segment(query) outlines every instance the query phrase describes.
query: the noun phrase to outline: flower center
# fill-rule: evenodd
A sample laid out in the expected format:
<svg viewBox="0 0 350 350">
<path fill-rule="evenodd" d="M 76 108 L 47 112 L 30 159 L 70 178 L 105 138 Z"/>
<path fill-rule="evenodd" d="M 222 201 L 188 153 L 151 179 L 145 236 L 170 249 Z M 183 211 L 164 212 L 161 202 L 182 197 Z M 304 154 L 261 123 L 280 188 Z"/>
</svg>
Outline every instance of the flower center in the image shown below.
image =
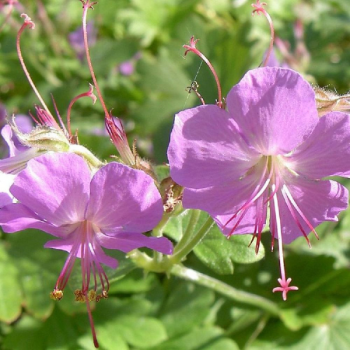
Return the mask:
<svg viewBox="0 0 350 350">
<path fill-rule="evenodd" d="M 311 230 L 316 232 L 294 199 L 288 187 L 294 178 L 298 176 L 288 165 L 283 156 L 277 155 L 262 155 L 259 161 L 251 168 L 247 172 L 242 178 L 248 183 L 248 188 L 252 189 L 251 193 L 247 200 L 226 223 L 224 227 L 233 225 L 228 235 L 231 236 L 243 220 L 249 209 L 255 210 L 255 222 L 252 242 L 256 237 L 256 253 L 258 253 L 261 239 L 261 235 L 267 221 L 267 212 L 269 207 L 270 213 L 270 222 L 269 224 L 272 236 L 271 250 L 273 250 L 275 237 L 278 241 L 281 278 L 278 279 L 280 286 L 273 289 L 273 292 L 281 291 L 284 300 L 286 300 L 288 291 L 298 289 L 297 287 L 289 286 L 291 279 L 286 279 L 283 252 L 283 241 L 282 230 L 284 217 L 289 213 L 293 218 L 298 227 L 306 238 L 308 242 L 307 234 L 303 228 L 300 218 L 304 221 Z M 288 211 L 284 210 L 281 216 L 280 204 L 282 199 L 285 203 Z"/>
<path fill-rule="evenodd" d="M 79 224 L 74 232 L 72 232 L 72 240 L 70 252 L 68 257 L 56 283 L 54 290 L 51 294 L 51 299 L 60 300 L 63 296 L 63 291 L 68 281 L 77 257 L 81 259 L 81 265 L 82 285 L 81 289 L 75 291 L 75 300 L 80 302 L 91 301 L 98 301 L 102 298 L 107 298 L 108 296 L 109 282 L 106 274 L 101 266 L 99 256 L 98 256 L 101 249 L 96 239 L 96 231 L 98 228 L 87 219 Z M 91 276 L 93 280 L 93 288 L 89 292 Z M 99 285 L 101 286 L 101 293 L 97 293 Z"/>
</svg>

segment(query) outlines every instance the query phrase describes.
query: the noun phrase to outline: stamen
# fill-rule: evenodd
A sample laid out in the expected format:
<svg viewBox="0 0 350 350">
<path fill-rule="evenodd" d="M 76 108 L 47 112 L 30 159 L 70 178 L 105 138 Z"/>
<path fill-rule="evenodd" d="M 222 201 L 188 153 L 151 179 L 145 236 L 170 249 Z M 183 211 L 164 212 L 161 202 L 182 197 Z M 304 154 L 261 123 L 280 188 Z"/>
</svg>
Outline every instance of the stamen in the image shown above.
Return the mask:
<svg viewBox="0 0 350 350">
<path fill-rule="evenodd" d="M 253 238 L 251 244 L 255 238 L 257 239 L 255 247 L 255 253 L 258 254 L 260 246 L 261 238 L 262 231 L 264 227 L 266 222 L 266 218 L 267 210 L 265 209 L 265 205 L 263 202 L 262 198 L 257 199 L 256 212 L 256 219 Z"/>
<path fill-rule="evenodd" d="M 265 16 L 269 24 L 271 36 L 270 41 L 269 48 L 266 55 L 265 59 L 262 66 L 266 66 L 270 56 L 273 49 L 274 39 L 274 29 L 272 20 L 270 16 L 263 6 L 267 5 L 268 4 L 264 2 L 260 3 L 260 0 L 257 0 L 255 4 L 251 4 L 254 9 L 252 12 L 252 15 L 257 14 L 259 15 L 261 13 Z"/>
<path fill-rule="evenodd" d="M 58 289 L 54 289 L 53 292 L 50 293 L 50 298 L 56 301 L 58 301 L 62 299 L 63 297 L 63 291 Z"/>
<path fill-rule="evenodd" d="M 29 83 L 34 91 L 37 97 L 47 113 L 50 115 L 52 119 L 54 119 L 45 103 L 40 94 L 36 88 L 34 83 L 27 69 L 21 52 L 20 43 L 20 38 L 22 33 L 27 26 L 31 29 L 35 29 L 35 24 L 27 14 L 21 14 L 21 17 L 24 18 L 24 22 L 18 32 L 16 42 L 17 51 L 20 63 Z"/>
<path fill-rule="evenodd" d="M 69 135 L 67 130 L 64 124 L 59 112 L 55 101 L 52 94 L 51 93 L 51 98 L 53 103 L 56 114 L 60 123 L 62 129 L 64 133 L 67 138 L 68 139 L 69 139 Z"/>
<path fill-rule="evenodd" d="M 72 249 L 68 256 L 59 276 L 56 283 L 54 290 L 59 290 L 63 291 L 67 284 L 71 273 L 74 266 L 75 260 L 76 259 L 78 246 L 77 245 L 73 245 Z"/>
<path fill-rule="evenodd" d="M 47 111 L 36 105 L 35 106 L 36 114 L 39 121 L 39 123 L 31 114 L 31 116 L 38 124 L 43 125 L 49 126 L 56 129 L 56 130 L 60 130 L 60 128 L 58 124 L 51 114 L 48 114 Z"/>
<path fill-rule="evenodd" d="M 256 206 L 256 218 L 254 230 L 254 235 L 249 245 L 250 246 L 255 238 L 255 234 L 258 233 L 257 241 L 255 249 L 256 254 L 258 253 L 260 244 L 261 236 L 262 231 L 265 223 L 266 217 L 266 210 L 264 214 L 264 207 L 260 200 L 260 198 L 264 193 L 268 187 L 273 173 L 273 171 L 271 167 L 269 175 L 265 183 L 261 186 L 266 174 L 268 167 L 268 158 L 266 158 L 264 169 L 256 187 L 247 202 L 225 223 L 224 227 L 226 226 L 234 219 L 239 215 L 240 216 L 236 223 L 231 230 L 227 237 L 229 238 L 234 232 L 244 217 L 248 209 L 256 202 L 258 202 Z"/>
<path fill-rule="evenodd" d="M 298 227 L 303 234 L 308 244 L 309 248 L 311 248 L 311 244 L 307 236 L 307 234 L 303 228 L 298 218 L 295 213 L 294 208 L 292 207 L 289 199 L 285 192 L 284 188 L 282 188 L 282 194 L 285 200 L 285 202 L 292 216 Z"/>
<path fill-rule="evenodd" d="M 235 214 L 225 223 L 224 228 L 243 211 L 247 209 L 253 204 L 256 199 L 260 197 L 267 187 L 270 181 L 270 179 L 271 171 L 269 177 L 265 182 L 263 186 L 261 186 L 266 174 L 268 161 L 266 157 L 266 163 L 264 167 L 264 171 L 263 171 L 258 183 L 250 197 L 241 207 L 241 208 L 237 210 Z"/>
<path fill-rule="evenodd" d="M 291 194 L 286 185 L 284 185 L 282 189 L 285 193 L 292 204 L 301 217 L 310 229 L 313 232 L 317 239 L 319 239 L 319 237 L 315 229 L 303 213 L 297 204 L 294 200 Z"/>
<path fill-rule="evenodd" d="M 271 236 L 271 252 L 275 251 L 274 250 L 274 246 L 276 230 L 276 223 L 275 216 L 273 215 L 271 215 L 271 204 L 270 207 L 270 218 Z"/>
<path fill-rule="evenodd" d="M 274 195 L 273 199 L 274 209 L 274 214 L 277 233 L 278 239 L 279 255 L 281 278 L 277 279 L 281 286 L 273 289 L 273 292 L 281 291 L 284 302 L 287 298 L 287 293 L 292 290 L 298 290 L 298 287 L 294 286 L 289 286 L 291 281 L 291 277 L 286 280 L 285 275 L 284 257 L 283 252 L 283 245 L 281 227 L 280 216 L 279 211 L 279 207 L 277 195 Z M 272 188 L 273 192 L 277 186 L 273 183 Z"/>
<path fill-rule="evenodd" d="M 199 39 L 194 39 L 193 35 L 190 40 L 190 45 L 183 45 L 183 46 L 186 50 L 184 54 L 185 57 L 189 51 L 194 53 L 200 57 L 207 65 L 211 71 L 213 75 L 217 85 L 218 92 L 218 96 L 217 105 L 221 108 L 225 108 L 222 97 L 221 87 L 219 79 L 216 72 L 214 68 L 210 62 L 203 53 L 199 51 L 196 47 L 196 43 L 197 43 Z"/>
</svg>

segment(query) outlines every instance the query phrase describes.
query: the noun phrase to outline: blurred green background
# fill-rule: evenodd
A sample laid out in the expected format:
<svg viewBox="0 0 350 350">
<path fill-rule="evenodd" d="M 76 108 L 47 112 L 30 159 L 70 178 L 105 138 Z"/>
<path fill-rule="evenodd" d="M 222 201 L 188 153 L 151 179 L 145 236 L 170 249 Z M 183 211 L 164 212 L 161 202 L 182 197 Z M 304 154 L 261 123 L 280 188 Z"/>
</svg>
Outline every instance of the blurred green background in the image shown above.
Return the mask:
<svg viewBox="0 0 350 350">
<path fill-rule="evenodd" d="M 265 257 L 248 258 L 254 248 L 247 248 L 250 239 L 227 241 L 215 230 L 185 262 L 186 266 L 237 289 L 269 299 L 279 312 L 271 312 L 265 308 L 202 286 L 173 275 L 145 274 L 120 254 L 120 269 L 108 272 L 112 280 L 109 300 L 100 301 L 93 313 L 102 349 L 166 350 L 307 349 L 341 350 L 350 349 L 350 211 L 341 214 L 339 223 L 323 224 L 317 230 L 321 240 L 311 237 L 312 250 L 301 237 L 286 248 L 286 269 L 300 290 L 288 294 L 288 301 L 283 302 L 280 295 L 271 292 L 279 275 L 277 254 L 270 252 L 270 235 L 265 233 Z M 215 82 L 209 70 L 197 57 L 190 53 L 184 58 L 183 44 L 187 44 L 192 35 L 200 39 L 197 46 L 212 62 L 220 78 L 224 95 L 237 83 L 246 71 L 261 64 L 270 39 L 269 27 L 264 17 L 251 15 L 251 1 L 239 0 L 101 0 L 88 15 L 88 21 L 92 21 L 96 31 L 96 41 L 90 47 L 94 69 L 108 109 L 123 120 L 130 142 L 136 139 L 139 154 L 158 165 L 167 162 L 166 152 L 174 114 L 180 110 L 201 104 L 195 95 L 185 90 L 195 79 L 206 103 L 215 103 L 217 95 Z M 66 258 L 66 253 L 42 248 L 49 236 L 35 230 L 10 235 L 1 234 L 0 250 L 0 348 L 5 350 L 44 349 L 93 349 L 85 305 L 75 305 L 72 292 L 79 285 L 78 274 L 72 278 L 62 301 L 54 302 L 48 298 Z M 19 63 L 16 51 L 16 34 L 22 23 L 19 14 L 25 12 L 34 20 L 37 28 L 23 32 L 21 41 L 22 53 L 34 82 L 49 107 L 53 112 L 52 95 L 64 120 L 69 102 L 79 94 L 88 90 L 91 79 L 86 61 L 71 44 L 68 36 L 81 26 L 82 6 L 78 0 L 21 1 L 22 8 L 15 8 L 0 33 L 0 100 L 9 114 L 29 114 L 39 102 L 27 81 Z M 268 2 L 267 8 L 272 18 L 280 46 L 275 48 L 276 60 L 299 71 L 312 83 L 343 94 L 349 91 L 350 67 L 350 6 L 345 0 L 279 0 Z M 72 112 L 73 129 L 79 129 L 79 141 L 103 159 L 111 160 L 116 151 L 103 130 L 103 112 L 99 101 L 93 106 L 90 99 L 80 99 L 74 106 Z M 178 226 L 170 224 L 165 232 L 175 240 Z M 0 8 L 0 27 L 4 20 L 8 7 Z"/>
</svg>

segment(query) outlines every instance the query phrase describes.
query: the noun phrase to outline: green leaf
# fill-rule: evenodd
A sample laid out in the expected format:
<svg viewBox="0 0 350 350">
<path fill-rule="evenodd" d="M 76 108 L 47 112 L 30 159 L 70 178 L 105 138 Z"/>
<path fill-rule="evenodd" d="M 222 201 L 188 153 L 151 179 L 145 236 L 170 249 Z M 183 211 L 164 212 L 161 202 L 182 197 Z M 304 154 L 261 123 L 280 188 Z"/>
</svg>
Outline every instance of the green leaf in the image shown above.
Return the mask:
<svg viewBox="0 0 350 350">
<path fill-rule="evenodd" d="M 329 319 L 330 315 L 334 313 L 336 306 L 323 303 L 317 299 L 309 302 L 306 307 L 302 308 L 291 308 L 282 310 L 281 314 L 281 318 L 285 325 L 290 329 L 295 331 L 305 326 L 314 325 L 321 325 L 325 323 Z"/>
<path fill-rule="evenodd" d="M 56 307 L 52 314 L 45 322 L 41 322 L 29 316 L 24 316 L 13 328 L 11 333 L 5 337 L 4 343 L 9 349 L 24 350 L 30 349 L 43 350 L 61 350 L 71 349 L 79 335 L 79 332 L 71 318 L 69 318 Z"/>
<path fill-rule="evenodd" d="M 122 350 L 129 350 L 129 347 L 123 337 L 119 334 L 111 323 L 108 323 L 102 327 L 97 327 L 98 336 L 98 340 L 101 350 L 115 349 Z M 91 334 L 86 334 L 78 339 L 78 344 L 82 346 L 84 350 L 96 350 L 91 338 Z"/>
<path fill-rule="evenodd" d="M 95 74 L 105 75 L 109 74 L 111 70 L 124 61 L 129 60 L 133 57 L 138 50 L 137 45 L 133 42 L 129 40 L 124 40 L 116 41 L 108 38 L 98 40 L 96 44 L 91 48 L 91 58 L 92 62 L 103 62 L 102 65 L 94 64 Z"/>
<path fill-rule="evenodd" d="M 135 269 L 130 273 L 123 278 L 117 281 L 111 285 L 109 290 L 109 294 L 116 293 L 135 293 L 146 292 L 154 288 L 158 281 L 156 275 L 152 273 L 146 275 L 143 270 L 139 269 Z"/>
<path fill-rule="evenodd" d="M 172 125 L 174 114 L 180 110 L 186 102 L 190 105 L 194 98 L 192 93 L 190 95 L 184 90 L 191 83 L 179 61 L 173 61 L 164 51 L 157 60 L 145 56 L 139 63 L 138 70 L 143 77 L 140 83 L 142 88 L 147 96 L 143 105 L 137 108 L 135 114 L 135 118 L 142 127 L 141 131 L 144 133 L 153 133 L 158 130 L 163 133 L 165 139 L 169 140 L 169 134 L 164 132 L 165 125 Z"/>
<path fill-rule="evenodd" d="M 21 288 L 19 281 L 19 272 L 15 264 L 12 262 L 10 257 L 5 249 L 3 243 L 0 246 L 0 313 L 0 320 L 5 322 L 10 323 L 14 321 L 20 316 L 21 312 L 22 297 Z"/>
<path fill-rule="evenodd" d="M 264 246 L 261 244 L 257 255 L 253 247 L 249 247 L 252 235 L 234 235 L 228 240 L 215 224 L 209 231 L 203 240 L 194 248 L 194 252 L 201 262 L 218 274 L 232 274 L 234 270 L 234 263 L 248 264 L 256 262 L 262 259 L 265 254 Z M 192 210 L 185 210 L 180 214 L 170 219 L 165 228 L 165 232 L 174 240 L 179 241 L 186 231 L 188 227 L 191 218 Z M 193 234 L 202 226 L 209 216 L 206 212 L 201 212 L 198 220 L 194 223 L 192 228 Z"/>
<path fill-rule="evenodd" d="M 179 241 L 186 231 L 191 220 L 191 217 L 194 211 L 192 210 L 183 210 L 179 215 L 171 217 L 167 223 L 164 230 L 168 236 L 177 241 Z M 202 225 L 206 222 L 209 216 L 205 211 L 201 211 L 199 217 L 195 221 L 191 223 L 192 227 L 191 226 L 192 235 L 199 230 Z"/>
<path fill-rule="evenodd" d="M 196 255 L 203 263 L 214 271 L 219 274 L 232 274 L 234 270 L 234 266 L 233 263 L 244 263 L 246 264 L 253 263 L 260 260 L 264 257 L 264 249 L 263 245 L 260 245 L 259 253 L 256 255 L 254 248 L 249 246 L 251 239 L 251 235 L 233 235 L 229 240 L 222 234 L 217 226 L 214 226 L 203 240 L 193 251 Z"/>
<path fill-rule="evenodd" d="M 45 341 L 44 337 L 38 335 L 42 327 L 42 323 L 34 318 L 27 316 L 22 317 L 17 324 L 12 328 L 11 333 L 6 336 L 5 337 L 3 344 L 7 349 L 26 350 L 30 349 L 43 350 L 45 349 L 44 345 Z"/>
<path fill-rule="evenodd" d="M 273 349 L 280 350 L 303 350 L 307 349 L 328 350 L 339 350 L 348 349 L 350 345 L 350 302 L 342 306 L 334 307 L 332 312 L 328 312 L 328 316 L 319 325 L 312 327 L 302 328 L 298 331 L 291 331 L 276 321 L 271 321 L 259 337 L 249 348 L 251 350 Z"/>
<path fill-rule="evenodd" d="M 20 271 L 21 284 L 24 296 L 24 303 L 27 310 L 36 317 L 41 318 L 45 318 L 49 317 L 53 310 L 54 304 L 49 295 L 53 289 L 57 279 L 67 257 L 67 253 L 55 250 L 42 248 L 50 236 L 42 232 L 34 230 L 26 230 L 7 237 L 11 244 L 9 250 L 10 254 Z"/>
<path fill-rule="evenodd" d="M 222 330 L 218 328 L 214 327 L 208 327 L 204 328 L 196 329 L 189 333 L 163 343 L 156 347 L 149 350 L 164 350 L 162 349 L 171 350 L 195 350 L 199 349 L 204 350 L 240 350 L 236 343 L 232 340 L 224 337 Z"/>
<path fill-rule="evenodd" d="M 93 314 L 100 343 L 107 349 L 116 348 L 120 349 L 115 346 L 110 347 L 111 341 L 108 339 L 112 333 L 112 339 L 116 338 L 116 341 L 124 343 L 123 348 L 121 344 L 121 349 L 127 348 L 126 344 L 134 346 L 138 348 L 143 348 L 153 346 L 167 339 L 167 334 L 164 325 L 158 320 L 148 315 L 152 308 L 151 302 L 141 298 L 132 297 L 124 300 L 118 300 L 114 298 L 104 300 L 97 304 Z"/>
<path fill-rule="evenodd" d="M 167 339 L 167 333 L 165 328 L 163 324 L 158 320 L 154 318 L 149 317 L 131 316 L 121 316 L 123 317 L 118 317 L 115 323 L 115 331 L 120 333 L 127 343 L 133 346 L 141 348 L 147 348 L 158 344 Z"/>
<path fill-rule="evenodd" d="M 196 326 L 200 325 L 209 314 L 210 312 L 210 307 L 214 300 L 214 293 L 208 289 L 202 288 L 192 284 L 176 281 L 177 284 L 173 285 L 172 292 L 161 311 L 160 319 L 164 324 L 167 330 L 169 337 L 173 337 L 180 334 L 185 333 Z"/>
<path fill-rule="evenodd" d="M 166 178 L 170 176 L 170 170 L 168 165 L 159 165 L 154 167 L 155 172 L 159 181 L 159 182 Z"/>
</svg>

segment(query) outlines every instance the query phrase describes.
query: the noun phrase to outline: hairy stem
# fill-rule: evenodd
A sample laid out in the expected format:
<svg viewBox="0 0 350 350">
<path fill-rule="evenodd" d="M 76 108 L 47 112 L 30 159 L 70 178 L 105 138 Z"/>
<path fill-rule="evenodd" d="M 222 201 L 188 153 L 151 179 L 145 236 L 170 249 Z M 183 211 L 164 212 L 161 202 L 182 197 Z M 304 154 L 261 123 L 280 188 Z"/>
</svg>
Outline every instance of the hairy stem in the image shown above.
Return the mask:
<svg viewBox="0 0 350 350">
<path fill-rule="evenodd" d="M 173 264 L 176 264 L 182 261 L 194 248 L 205 236 L 209 231 L 214 223 L 211 217 L 210 216 L 198 231 L 187 244 L 172 255 L 169 259 Z"/>
<path fill-rule="evenodd" d="M 194 270 L 184 267 L 180 265 L 175 265 L 169 272 L 174 275 L 193 282 L 199 285 L 204 286 L 213 290 L 235 301 L 254 306 L 266 311 L 271 314 L 276 316 L 280 316 L 280 311 L 277 305 L 269 300 L 257 295 L 253 294 L 243 291 L 237 289 L 223 282 L 209 276 L 203 274 Z"/>
<path fill-rule="evenodd" d="M 200 210 L 191 210 L 189 223 L 188 224 L 186 229 L 174 250 L 174 253 L 176 253 L 182 249 L 189 241 L 193 234 L 194 230 L 195 227 L 198 221 L 200 214 Z"/>
</svg>

